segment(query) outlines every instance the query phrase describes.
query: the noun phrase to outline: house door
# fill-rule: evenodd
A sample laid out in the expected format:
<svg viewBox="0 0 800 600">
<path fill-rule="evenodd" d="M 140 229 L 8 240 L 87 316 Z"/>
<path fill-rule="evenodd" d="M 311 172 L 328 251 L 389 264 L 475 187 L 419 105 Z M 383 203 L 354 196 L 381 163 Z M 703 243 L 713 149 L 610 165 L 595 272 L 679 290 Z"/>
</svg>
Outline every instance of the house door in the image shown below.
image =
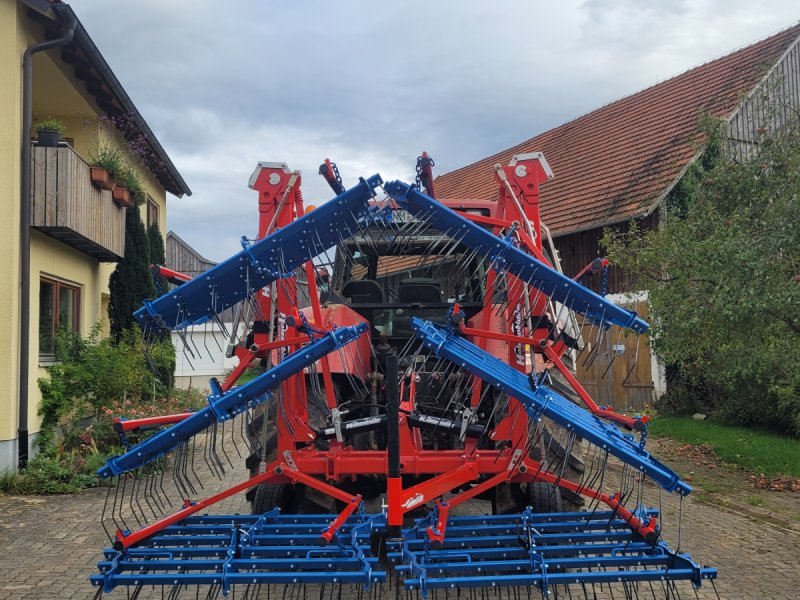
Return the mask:
<svg viewBox="0 0 800 600">
<path fill-rule="evenodd" d="M 630 411 L 641 411 L 647 404 L 652 405 L 655 397 L 649 340 L 648 336 L 640 335 L 613 325 L 598 341 L 597 329 L 587 324 L 583 328 L 584 341 L 587 345 L 587 350 L 579 355 L 576 366 L 578 379 L 598 405 L 613 407 L 617 412 Z M 648 316 L 647 301 L 637 301 L 624 306 L 630 310 L 635 310 L 637 314 L 646 320 Z"/>
</svg>

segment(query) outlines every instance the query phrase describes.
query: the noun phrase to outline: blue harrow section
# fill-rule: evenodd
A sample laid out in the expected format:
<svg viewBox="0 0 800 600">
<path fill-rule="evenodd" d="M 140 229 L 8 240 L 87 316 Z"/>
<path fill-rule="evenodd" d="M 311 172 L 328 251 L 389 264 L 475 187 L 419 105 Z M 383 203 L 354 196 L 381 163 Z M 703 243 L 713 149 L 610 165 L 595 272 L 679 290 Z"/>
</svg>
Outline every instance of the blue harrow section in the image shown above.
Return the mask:
<svg viewBox="0 0 800 600">
<path fill-rule="evenodd" d="M 270 585 L 321 585 L 328 584 L 339 589 L 342 584 L 356 584 L 363 589 L 386 580 L 386 573 L 377 567 L 378 559 L 371 554 L 370 545 L 372 534 L 383 520 L 382 514 L 369 516 L 362 514 L 352 516 L 338 532 L 332 544 L 323 547 L 319 545 L 320 534 L 337 515 L 283 515 L 276 509 L 260 515 L 200 516 L 190 517 L 150 538 L 135 547 L 119 552 L 110 548 L 104 550 L 104 559 L 98 563 L 98 573 L 90 577 L 91 584 L 108 592 L 119 586 L 131 589 L 152 586 L 173 588 L 201 586 L 219 590 L 226 596 L 231 590 L 251 592 L 253 598 L 261 597 L 260 590 Z"/>
<path fill-rule="evenodd" d="M 574 433 L 648 476 L 668 492 L 676 491 L 683 496 L 691 493 L 691 487 L 680 479 L 678 475 L 650 455 L 631 435 L 622 433 L 618 428 L 603 421 L 544 385 L 533 386 L 527 376 L 458 335 L 451 329 L 414 317 L 412 323 L 416 335 L 439 356 L 447 359 L 523 403 L 530 418 L 535 421 L 543 415 L 548 417 L 569 431 Z"/>
<path fill-rule="evenodd" d="M 426 528 L 434 522 L 434 514 L 416 521 L 413 527 L 404 530 L 402 540 L 387 540 L 387 563 L 394 569 L 396 592 L 413 589 L 425 596 L 438 589 L 467 590 L 474 588 L 537 588 L 545 594 L 562 586 L 594 587 L 617 584 L 632 592 L 639 586 L 668 592 L 676 582 L 687 581 L 699 587 L 703 580 L 716 579 L 716 569 L 698 566 L 688 555 L 674 552 L 665 543 L 649 544 L 637 537 L 623 520 L 610 511 L 535 514 L 528 510 L 519 514 L 499 516 L 450 516 L 447 526 L 448 535 L 442 548 L 433 550 L 426 537 Z M 283 515 L 276 509 L 261 515 L 194 516 L 186 519 L 134 547 L 123 551 L 107 548 L 95 574 L 90 577 L 91 584 L 107 593 L 121 586 L 129 591 L 152 586 L 175 590 L 201 588 L 236 597 L 259 598 L 278 594 L 285 593 L 286 586 L 299 586 L 305 597 L 339 597 L 343 586 L 351 585 L 358 598 L 371 590 L 380 598 L 380 587 L 388 578 L 373 550 L 375 541 L 386 535 L 385 514 L 356 514 L 345 523 L 331 545 L 319 546 L 320 534 L 337 515 Z"/>
<path fill-rule="evenodd" d="M 336 197 L 310 213 L 251 245 L 244 243 L 243 250 L 197 277 L 144 306 L 133 314 L 142 325 L 165 330 L 178 330 L 213 319 L 226 309 L 244 300 L 273 281 L 291 274 L 292 270 L 350 236 L 359 229 L 359 220 L 367 215 L 369 201 L 382 181 L 379 175 L 374 175 Z"/>
<path fill-rule="evenodd" d="M 447 533 L 443 549 L 431 549 L 425 530 L 435 522 L 432 516 L 417 521 L 414 527 L 404 531 L 403 541 L 388 543 L 388 558 L 398 576 L 399 584 L 408 589 L 421 591 L 423 595 L 435 589 L 467 590 L 471 588 L 537 587 L 545 594 L 558 586 L 592 587 L 596 584 L 622 584 L 629 594 L 622 597 L 635 597 L 635 588 L 641 586 L 649 591 L 664 589 L 660 597 L 671 597 L 670 588 L 676 581 L 690 581 L 697 587 L 702 581 L 716 578 L 717 569 L 700 567 L 687 555 L 673 552 L 662 542 L 652 545 L 637 537 L 623 520 L 610 511 L 535 514 L 528 510 L 520 514 L 499 516 L 461 516 L 448 518 Z M 657 516 L 656 511 L 650 510 L 647 515 Z"/>
<path fill-rule="evenodd" d="M 503 239 L 468 220 L 454 211 L 407 184 L 399 181 L 392 181 L 385 184 L 384 189 L 400 206 L 453 239 L 474 250 L 480 255 L 490 260 L 495 270 L 508 272 L 525 281 L 551 298 L 586 316 L 593 322 L 604 324 L 612 323 L 643 334 L 650 326 L 633 312 L 620 307 L 534 258 L 529 254 L 514 246 L 511 239 Z"/>
<path fill-rule="evenodd" d="M 363 323 L 359 325 L 340 328 L 325 334 L 289 355 L 282 361 L 243 386 L 235 387 L 227 392 L 216 390 L 208 398 L 208 406 L 196 412 L 184 420 L 164 430 L 140 443 L 121 456 L 111 458 L 97 473 L 100 478 L 107 478 L 134 470 L 154 461 L 215 423 L 225 421 L 266 400 L 273 389 L 283 381 L 307 367 L 334 350 L 343 346 L 357 338 L 369 328 Z"/>
</svg>

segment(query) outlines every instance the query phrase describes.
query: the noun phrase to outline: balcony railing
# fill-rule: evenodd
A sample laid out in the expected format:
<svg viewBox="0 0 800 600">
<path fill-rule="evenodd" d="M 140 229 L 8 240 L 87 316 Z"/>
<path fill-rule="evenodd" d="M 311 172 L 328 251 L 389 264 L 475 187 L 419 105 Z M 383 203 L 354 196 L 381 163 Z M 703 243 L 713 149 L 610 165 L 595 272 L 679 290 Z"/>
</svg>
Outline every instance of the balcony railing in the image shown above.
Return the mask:
<svg viewBox="0 0 800 600">
<path fill-rule="evenodd" d="M 34 146 L 32 150 L 31 193 L 31 226 L 103 262 L 112 262 L 120 260 L 124 253 L 125 241 L 125 210 L 114 203 L 111 192 L 99 189 L 92 184 L 89 165 L 69 146 L 62 144 L 55 148 Z"/>
</svg>

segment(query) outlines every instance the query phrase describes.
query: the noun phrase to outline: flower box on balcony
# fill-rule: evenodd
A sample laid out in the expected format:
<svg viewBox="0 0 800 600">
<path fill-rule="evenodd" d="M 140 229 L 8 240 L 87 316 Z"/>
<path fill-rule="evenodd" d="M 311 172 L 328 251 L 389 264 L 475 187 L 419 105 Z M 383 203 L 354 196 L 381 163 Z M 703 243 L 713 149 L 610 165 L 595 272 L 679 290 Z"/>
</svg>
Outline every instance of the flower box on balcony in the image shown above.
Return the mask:
<svg viewBox="0 0 800 600">
<path fill-rule="evenodd" d="M 130 192 L 125 188 L 117 186 L 112 192 L 113 199 L 119 206 L 124 207 L 129 207 L 133 206 L 133 203 Z"/>
<path fill-rule="evenodd" d="M 101 167 L 91 167 L 90 169 L 92 182 L 101 189 L 113 191 L 116 186 L 116 184 L 107 170 Z"/>
</svg>

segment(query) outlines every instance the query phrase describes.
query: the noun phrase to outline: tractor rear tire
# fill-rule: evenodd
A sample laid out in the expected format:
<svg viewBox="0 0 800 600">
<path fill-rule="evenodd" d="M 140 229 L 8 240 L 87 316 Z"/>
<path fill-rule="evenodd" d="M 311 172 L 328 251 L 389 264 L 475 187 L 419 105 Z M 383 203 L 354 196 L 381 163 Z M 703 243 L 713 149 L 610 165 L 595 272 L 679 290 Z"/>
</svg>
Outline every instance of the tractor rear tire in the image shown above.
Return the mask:
<svg viewBox="0 0 800 600">
<path fill-rule="evenodd" d="M 560 489 L 552 484 L 544 482 L 531 482 L 527 488 L 527 498 L 528 504 L 536 514 L 554 513 L 563 511 Z"/>
<path fill-rule="evenodd" d="M 290 508 L 291 500 L 291 485 L 280 483 L 262 483 L 257 486 L 251 505 L 251 513 L 261 515 L 275 508 L 280 508 L 283 512 Z"/>
</svg>

